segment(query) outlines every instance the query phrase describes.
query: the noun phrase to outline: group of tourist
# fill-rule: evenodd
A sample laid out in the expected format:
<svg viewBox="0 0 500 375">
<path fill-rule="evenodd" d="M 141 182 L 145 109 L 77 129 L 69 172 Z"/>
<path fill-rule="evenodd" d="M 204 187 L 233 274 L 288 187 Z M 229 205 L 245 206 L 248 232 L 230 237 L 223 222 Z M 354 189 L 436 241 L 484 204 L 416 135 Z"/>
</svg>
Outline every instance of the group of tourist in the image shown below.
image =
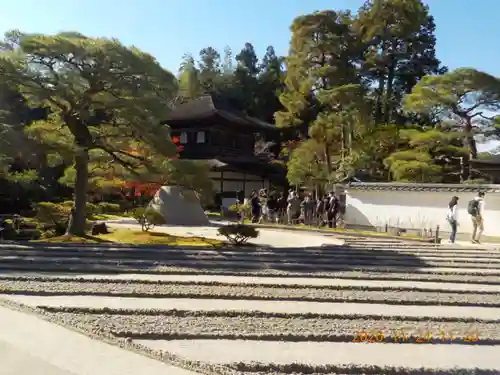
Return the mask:
<svg viewBox="0 0 500 375">
<path fill-rule="evenodd" d="M 484 229 L 484 222 L 485 192 L 479 192 L 477 196 L 468 203 L 467 211 L 472 221 L 473 229 L 471 239 L 472 243 L 479 244 L 482 233 Z M 450 224 L 451 228 L 449 243 L 455 243 L 456 234 L 458 229 L 458 207 L 459 197 L 453 196 L 449 203 L 447 216 L 447 220 Z"/>
<path fill-rule="evenodd" d="M 259 191 L 252 191 L 249 197 L 245 199 L 244 204 L 248 206 L 252 223 L 260 223 L 267 221 L 274 223 L 325 226 L 336 228 L 341 204 L 334 191 L 317 198 L 310 194 L 301 195 L 291 189 L 286 196 L 282 193 L 278 194 L 274 191 L 269 193 L 266 188 Z M 472 222 L 473 229 L 471 239 L 472 243 L 479 244 L 484 228 L 484 222 L 485 192 L 479 192 L 475 198 L 468 202 L 467 210 Z M 451 227 L 449 243 L 455 243 L 456 236 L 459 224 L 458 219 L 458 207 L 459 197 L 453 196 L 448 205 L 447 220 Z"/>
<path fill-rule="evenodd" d="M 274 223 L 299 224 L 323 226 L 327 225 L 331 228 L 336 228 L 337 224 L 337 217 L 340 211 L 340 202 L 337 196 L 332 192 L 316 199 L 310 194 L 305 194 L 301 196 L 296 192 L 291 189 L 286 197 L 283 193 L 278 194 L 274 191 L 268 194 L 267 189 L 262 189 L 258 192 L 253 190 L 246 203 L 250 208 L 250 215 L 253 223 L 259 223 L 265 220 Z"/>
</svg>

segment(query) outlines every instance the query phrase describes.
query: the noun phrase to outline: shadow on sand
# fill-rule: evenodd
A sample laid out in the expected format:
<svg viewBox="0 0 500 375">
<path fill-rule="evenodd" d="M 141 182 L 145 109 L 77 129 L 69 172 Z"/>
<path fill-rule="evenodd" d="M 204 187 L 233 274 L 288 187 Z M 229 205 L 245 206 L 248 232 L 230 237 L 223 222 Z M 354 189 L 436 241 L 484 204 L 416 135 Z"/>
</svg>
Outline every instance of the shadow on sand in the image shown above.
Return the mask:
<svg viewBox="0 0 500 375">
<path fill-rule="evenodd" d="M 231 246 L 216 248 L 211 246 L 197 247 L 170 247 L 163 245 L 122 245 L 111 243 L 83 244 L 68 243 L 20 243 L 11 245 L 5 244 L 0 248 L 0 271 L 5 272 L 11 271 L 66 272 L 115 273 L 145 272 L 158 273 L 162 272 L 175 273 L 200 273 L 204 271 L 235 274 L 239 273 L 275 271 L 290 272 L 296 274 L 313 274 L 360 270 L 386 272 L 418 272 L 419 269 L 438 266 L 428 264 L 417 256 L 407 253 L 402 253 L 389 248 L 366 249 L 347 245 L 334 246 L 286 248 L 255 246 L 237 247 Z"/>
</svg>

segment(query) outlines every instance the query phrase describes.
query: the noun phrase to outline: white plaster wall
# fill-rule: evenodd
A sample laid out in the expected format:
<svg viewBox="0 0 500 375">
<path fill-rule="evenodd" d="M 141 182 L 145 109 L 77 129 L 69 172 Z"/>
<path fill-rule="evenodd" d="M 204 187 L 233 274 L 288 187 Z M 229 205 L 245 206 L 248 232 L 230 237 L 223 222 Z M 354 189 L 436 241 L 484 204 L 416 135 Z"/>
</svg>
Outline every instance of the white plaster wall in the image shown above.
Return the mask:
<svg viewBox="0 0 500 375">
<path fill-rule="evenodd" d="M 409 229 L 419 229 L 430 228 L 435 229 L 438 224 L 443 231 L 449 231 L 449 225 L 446 219 L 447 207 L 451 197 L 455 195 L 460 198 L 458 215 L 459 233 L 472 233 L 472 223 L 467 212 L 468 202 L 475 197 L 478 193 L 442 192 L 423 192 L 373 191 L 351 190 L 347 189 L 346 194 L 346 210 L 345 221 L 347 225 L 378 226 L 382 227 L 386 225 Z M 500 236 L 500 193 L 487 193 L 485 198 L 484 229 L 484 235 L 491 236 Z"/>
</svg>

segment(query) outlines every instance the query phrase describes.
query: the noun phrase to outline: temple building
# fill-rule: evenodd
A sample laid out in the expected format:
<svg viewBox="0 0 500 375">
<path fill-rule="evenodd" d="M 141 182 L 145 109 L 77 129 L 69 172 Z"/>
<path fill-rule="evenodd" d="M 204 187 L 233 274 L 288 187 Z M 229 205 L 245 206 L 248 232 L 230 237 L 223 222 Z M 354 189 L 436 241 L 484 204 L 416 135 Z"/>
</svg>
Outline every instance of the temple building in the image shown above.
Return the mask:
<svg viewBox="0 0 500 375">
<path fill-rule="evenodd" d="M 490 156 L 471 160 L 471 164 L 472 168 L 480 172 L 490 183 L 495 184 L 500 184 L 500 155 L 492 155 Z"/>
<path fill-rule="evenodd" d="M 179 154 L 182 159 L 199 160 L 206 160 L 212 168 L 211 175 L 214 185 L 214 189 L 222 199 L 227 198 L 234 198 L 238 192 L 243 192 L 246 197 L 254 190 L 273 187 L 282 188 L 286 180 L 286 170 L 282 165 L 271 163 L 268 157 L 256 155 L 255 148 L 257 139 L 270 142 L 279 138 L 280 131 L 276 126 L 248 116 L 244 113 L 233 108 L 222 98 L 215 95 L 207 95 L 179 105 L 172 110 L 168 117 L 163 123 L 169 125 L 171 129 L 171 135 L 178 138 L 184 150 Z"/>
</svg>

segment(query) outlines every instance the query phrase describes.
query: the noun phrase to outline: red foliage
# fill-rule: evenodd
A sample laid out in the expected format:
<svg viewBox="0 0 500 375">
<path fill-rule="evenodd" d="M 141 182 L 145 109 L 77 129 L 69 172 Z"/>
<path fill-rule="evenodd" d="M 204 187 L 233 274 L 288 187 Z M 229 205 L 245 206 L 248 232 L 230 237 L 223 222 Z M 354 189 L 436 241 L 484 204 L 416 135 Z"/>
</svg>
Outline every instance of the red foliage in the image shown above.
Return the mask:
<svg viewBox="0 0 500 375">
<path fill-rule="evenodd" d="M 177 151 L 176 155 L 171 157 L 170 160 L 174 160 L 180 158 L 180 153 L 184 150 L 184 146 L 180 144 L 180 139 L 177 137 L 172 137 L 172 141 L 176 146 L 176 151 Z"/>
<path fill-rule="evenodd" d="M 147 196 L 152 197 L 161 186 L 161 184 L 155 183 L 142 183 L 134 181 L 130 181 L 125 184 L 126 188 L 134 191 L 135 196 Z"/>
</svg>

